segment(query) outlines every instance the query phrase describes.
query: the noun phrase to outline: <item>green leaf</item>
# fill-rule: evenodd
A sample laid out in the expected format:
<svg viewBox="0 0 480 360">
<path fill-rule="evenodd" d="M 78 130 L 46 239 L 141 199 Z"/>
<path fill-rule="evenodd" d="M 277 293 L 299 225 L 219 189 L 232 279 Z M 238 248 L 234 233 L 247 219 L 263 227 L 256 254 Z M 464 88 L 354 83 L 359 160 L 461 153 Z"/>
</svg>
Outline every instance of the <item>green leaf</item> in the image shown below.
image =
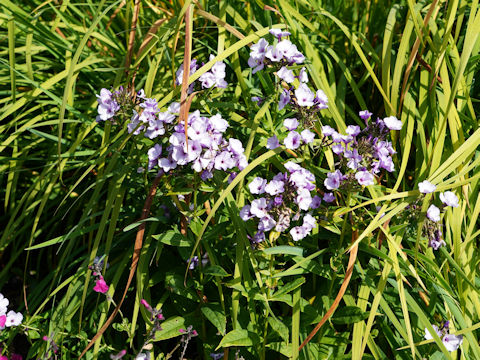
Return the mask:
<svg viewBox="0 0 480 360">
<path fill-rule="evenodd" d="M 299 247 L 290 246 L 282 245 L 283 246 L 279 246 L 268 248 L 266 248 L 262 250 L 265 254 L 270 255 L 274 255 L 278 254 L 285 255 L 290 255 L 299 256 L 303 257 L 304 249 Z"/>
<path fill-rule="evenodd" d="M 165 321 L 161 324 L 162 330 L 155 333 L 154 341 L 159 341 L 168 339 L 176 337 L 182 335 L 179 330 L 185 327 L 185 318 L 176 316 Z"/>
<path fill-rule="evenodd" d="M 178 232 L 174 230 L 170 230 L 163 234 L 152 235 L 153 238 L 161 242 L 162 243 L 173 246 L 184 247 L 190 247 L 193 245 L 191 241 L 187 238 L 182 235 Z"/>
<path fill-rule="evenodd" d="M 279 334 L 286 343 L 288 343 L 289 339 L 289 330 L 288 328 L 279 318 L 269 317 L 268 320 L 269 325 L 271 326 L 273 330 Z"/>
<path fill-rule="evenodd" d="M 217 276 L 225 277 L 230 276 L 221 266 L 217 265 L 212 265 L 210 266 L 204 270 L 204 274 L 212 275 Z"/>
<path fill-rule="evenodd" d="M 260 342 L 260 338 L 256 333 L 242 329 L 233 330 L 224 336 L 220 343 L 215 350 L 217 350 L 222 347 L 243 346 L 251 346 Z"/>
<path fill-rule="evenodd" d="M 355 306 L 347 306 L 337 310 L 332 318 L 332 322 L 335 324 L 350 324 L 358 322 L 367 319 L 370 313 L 362 311 L 359 307 Z"/>
<path fill-rule="evenodd" d="M 201 310 L 203 314 L 218 330 L 224 336 L 226 332 L 226 317 L 224 312 L 220 304 L 213 303 L 209 303 L 202 306 Z"/>
</svg>

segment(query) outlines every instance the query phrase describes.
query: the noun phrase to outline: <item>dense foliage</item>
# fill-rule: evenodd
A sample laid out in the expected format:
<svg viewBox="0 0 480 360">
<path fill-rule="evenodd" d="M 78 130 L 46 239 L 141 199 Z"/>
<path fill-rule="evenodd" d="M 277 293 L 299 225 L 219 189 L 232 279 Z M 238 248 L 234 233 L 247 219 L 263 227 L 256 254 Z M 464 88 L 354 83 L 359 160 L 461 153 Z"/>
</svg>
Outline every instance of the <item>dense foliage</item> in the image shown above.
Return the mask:
<svg viewBox="0 0 480 360">
<path fill-rule="evenodd" d="M 0 192 L 2 205 L 0 241 L 0 359 L 170 359 L 351 359 L 479 359 L 480 300 L 477 251 L 480 165 L 479 95 L 480 8 L 477 0 L 441 1 L 302 0 L 242 1 L 22 1 L 0 0 Z"/>
</svg>

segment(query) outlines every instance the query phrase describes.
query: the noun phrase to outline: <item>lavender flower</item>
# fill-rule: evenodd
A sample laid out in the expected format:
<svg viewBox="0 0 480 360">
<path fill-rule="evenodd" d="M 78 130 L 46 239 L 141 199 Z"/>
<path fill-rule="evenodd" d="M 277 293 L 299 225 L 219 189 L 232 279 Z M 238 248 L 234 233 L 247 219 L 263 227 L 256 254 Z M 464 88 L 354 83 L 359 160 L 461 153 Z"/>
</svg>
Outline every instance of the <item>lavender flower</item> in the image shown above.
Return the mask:
<svg viewBox="0 0 480 360">
<path fill-rule="evenodd" d="M 399 120 L 394 116 L 389 116 L 391 117 L 384 118 L 383 121 L 387 127 L 388 128 L 391 130 L 401 130 L 401 129 L 403 125 L 401 121 Z"/>
<path fill-rule="evenodd" d="M 291 99 L 290 94 L 287 90 L 283 90 L 281 94 L 280 93 L 280 97 L 278 105 L 278 109 L 281 110 L 288 104 L 290 103 Z"/>
<path fill-rule="evenodd" d="M 331 172 L 327 174 L 327 179 L 325 179 L 324 184 L 327 189 L 330 190 L 338 189 L 340 187 L 341 183 L 343 180 L 343 174 L 338 170 L 334 171 L 336 172 Z"/>
<path fill-rule="evenodd" d="M 276 29 L 270 29 L 269 32 L 271 34 L 277 38 L 279 42 L 280 40 L 281 42 L 281 38 L 284 37 L 291 35 L 291 33 L 287 31 L 283 31 L 280 29 Z"/>
<path fill-rule="evenodd" d="M 445 192 L 440 194 L 440 199 L 446 206 L 457 207 L 459 206 L 459 200 L 457 196 L 452 192 L 451 191 L 447 191 Z"/>
<path fill-rule="evenodd" d="M 367 110 L 364 110 L 359 112 L 359 116 L 364 120 L 368 120 L 371 117 L 372 113 Z"/>
<path fill-rule="evenodd" d="M 298 148 L 301 144 L 301 136 L 295 131 L 291 131 L 284 140 L 284 144 L 288 150 L 289 149 L 294 150 Z"/>
<path fill-rule="evenodd" d="M 307 129 L 306 129 L 301 132 L 301 137 L 304 143 L 308 144 L 312 143 L 315 137 L 315 134 L 309 130 Z"/>
<path fill-rule="evenodd" d="M 315 96 L 314 94 L 307 85 L 302 83 L 299 86 L 295 91 L 295 96 L 297 100 L 297 104 L 300 106 L 313 106 L 314 104 L 314 100 Z"/>
<path fill-rule="evenodd" d="M 434 192 L 436 190 L 436 186 L 428 181 L 429 180 L 424 180 L 424 181 L 419 183 L 418 185 L 419 189 L 420 192 L 425 194 Z"/>
<path fill-rule="evenodd" d="M 432 221 L 436 222 L 440 221 L 440 209 L 434 205 L 433 204 L 428 208 L 427 213 L 427 218 Z"/>
<path fill-rule="evenodd" d="M 96 119 L 97 122 L 104 121 L 108 120 L 114 117 L 117 111 L 118 113 L 120 106 L 114 98 L 112 92 L 107 89 L 101 88 L 100 95 L 96 95 L 98 103 L 98 115 Z"/>
<path fill-rule="evenodd" d="M 249 187 L 249 189 L 252 194 L 261 194 L 265 192 L 265 187 L 267 183 L 267 180 L 259 177 L 257 177 L 252 180 L 252 182 L 248 185 Z"/>
<path fill-rule="evenodd" d="M 373 185 L 374 183 L 374 177 L 370 172 L 366 171 L 360 171 L 355 174 L 355 177 L 360 185 L 364 186 Z"/>
<path fill-rule="evenodd" d="M 280 145 L 278 138 L 275 135 L 267 139 L 267 143 L 266 148 L 270 150 L 272 150 L 279 147 Z"/>
<path fill-rule="evenodd" d="M 285 67 L 284 65 L 277 73 L 277 76 L 288 83 L 292 83 L 293 82 L 295 78 L 293 72 Z"/>
<path fill-rule="evenodd" d="M 335 201 L 335 197 L 333 193 L 325 193 L 323 197 L 323 201 L 327 202 L 325 203 L 330 203 Z"/>
<path fill-rule="evenodd" d="M 296 130 L 299 125 L 299 123 L 297 119 L 295 118 L 286 118 L 285 120 L 284 118 L 283 124 L 287 129 L 287 130 L 291 131 Z"/>
</svg>

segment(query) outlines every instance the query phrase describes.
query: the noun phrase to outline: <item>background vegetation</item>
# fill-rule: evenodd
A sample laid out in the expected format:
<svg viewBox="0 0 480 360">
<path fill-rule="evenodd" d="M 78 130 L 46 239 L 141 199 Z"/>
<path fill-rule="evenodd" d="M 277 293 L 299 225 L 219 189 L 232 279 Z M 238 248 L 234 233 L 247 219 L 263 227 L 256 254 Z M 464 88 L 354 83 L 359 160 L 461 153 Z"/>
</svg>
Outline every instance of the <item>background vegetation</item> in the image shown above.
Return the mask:
<svg viewBox="0 0 480 360">
<path fill-rule="evenodd" d="M 125 348 L 130 355 L 138 352 L 151 325 L 139 301 L 143 298 L 162 310 L 166 318 L 153 346 L 152 355 L 162 360 L 179 342 L 179 329 L 192 325 L 200 334 L 190 342 L 186 358 L 208 358 L 211 352 L 224 352 L 225 358 L 267 359 L 297 357 L 308 359 L 372 358 L 376 359 L 445 358 L 479 359 L 480 302 L 477 243 L 479 206 L 479 93 L 480 9 L 477 0 L 389 1 L 346 0 L 206 1 L 193 2 L 193 57 L 206 62 L 210 53 L 224 55 L 229 87 L 216 97 L 197 97 L 192 105 L 214 115 L 219 110 L 248 149 L 251 167 L 233 189 L 225 178 L 216 178 L 215 186 L 200 186 L 195 177 L 162 179 L 150 209 L 137 269 L 120 314 L 84 357 L 103 359 Z M 77 358 L 104 323 L 116 305 L 93 292 L 90 266 L 95 257 L 104 255 L 109 265 L 104 277 L 111 286 L 108 295 L 118 302 L 126 284 L 141 211 L 153 180 L 152 173 L 137 174 L 136 168 L 147 165 L 148 140 L 126 141 L 129 133 L 114 124 L 96 124 L 96 96 L 101 89 L 133 83 L 164 105 L 179 97 L 180 88 L 174 86 L 175 72 L 183 60 L 187 1 L 137 1 L 139 12 L 132 44 L 128 44 L 135 12 L 134 1 L 0 1 L 0 197 L 2 204 L 0 248 L 0 289 L 25 315 L 23 326 L 5 340 L 5 346 L 29 358 L 42 358 L 48 344 L 40 338 L 49 334 L 60 347 L 60 359 Z M 248 196 L 243 185 L 256 175 L 277 172 L 291 155 L 279 152 L 261 157 L 272 128 L 282 123 L 272 106 L 260 114 L 249 98 L 269 91 L 269 81 L 254 82 L 247 65 L 250 44 L 259 37 L 240 39 L 280 23 L 292 33 L 291 39 L 307 57 L 310 80 L 327 94 L 330 104 L 321 121 L 340 130 L 359 122 L 358 111 L 368 109 L 380 117 L 395 115 L 405 123 L 395 139 L 397 171 L 386 179 L 388 186 L 372 187 L 367 196 L 354 198 L 300 246 L 251 250 L 246 237 L 245 226 L 237 214 Z M 406 218 L 404 208 L 419 196 L 417 184 L 427 178 L 437 184 L 439 192 L 452 188 L 460 198 L 460 207 L 448 210 L 443 220 L 446 247 L 434 253 L 420 234 L 421 220 Z M 352 278 L 337 311 L 299 354 L 297 349 L 332 304 L 346 275 L 351 237 L 357 231 L 359 246 Z M 426 328 L 450 319 L 452 331 L 465 336 L 461 350 L 451 354 L 438 342 L 422 343 Z M 183 284 L 187 263 L 196 240 L 201 239 L 196 255 L 208 254 L 211 264 L 189 271 Z M 328 171 L 327 159 L 314 158 L 320 178 Z M 396 225 L 391 227 L 376 214 L 378 205 Z M 352 226 L 347 215 L 354 208 L 362 220 Z M 187 210 L 195 198 L 195 210 Z"/>
</svg>

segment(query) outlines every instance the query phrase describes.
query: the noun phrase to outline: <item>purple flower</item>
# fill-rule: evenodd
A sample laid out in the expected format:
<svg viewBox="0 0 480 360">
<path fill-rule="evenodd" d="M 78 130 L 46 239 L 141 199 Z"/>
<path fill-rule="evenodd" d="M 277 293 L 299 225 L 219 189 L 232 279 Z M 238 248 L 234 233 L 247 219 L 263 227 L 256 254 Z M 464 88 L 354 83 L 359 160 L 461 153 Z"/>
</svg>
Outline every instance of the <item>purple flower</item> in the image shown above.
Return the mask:
<svg viewBox="0 0 480 360">
<path fill-rule="evenodd" d="M 295 91 L 295 96 L 297 100 L 297 104 L 300 106 L 313 106 L 314 104 L 314 100 L 315 96 L 314 94 L 306 84 L 301 83 L 297 89 Z"/>
<path fill-rule="evenodd" d="M 248 60 L 248 63 L 249 67 L 253 68 L 252 74 L 254 74 L 259 71 L 264 69 L 264 64 L 263 59 L 256 59 L 252 57 L 251 56 Z"/>
<path fill-rule="evenodd" d="M 344 154 L 345 158 L 349 160 L 347 164 L 347 165 L 350 169 L 354 170 L 358 169 L 362 160 L 362 156 L 359 155 L 357 149 L 352 149 L 354 150 L 346 150 Z"/>
<path fill-rule="evenodd" d="M 269 215 L 265 215 L 267 216 L 262 217 L 258 225 L 258 230 L 263 232 L 268 231 L 269 231 L 275 227 L 276 223 L 274 219 Z"/>
<path fill-rule="evenodd" d="M 250 57 L 254 59 L 258 59 L 263 61 L 267 48 L 269 44 L 264 38 L 261 38 L 258 43 L 255 44 L 251 46 L 250 51 Z"/>
<path fill-rule="evenodd" d="M 334 197 L 333 193 L 325 193 L 323 197 L 323 201 L 324 201 L 328 203 L 334 202 L 335 200 L 335 195 Z"/>
<path fill-rule="evenodd" d="M 428 244 L 429 247 L 433 247 L 431 248 L 436 251 L 437 250 L 441 247 L 446 245 L 445 241 L 442 239 L 441 238 L 442 233 L 441 232 L 440 230 L 436 230 L 434 233 L 434 237 L 430 239 L 429 243 Z"/>
<path fill-rule="evenodd" d="M 273 136 L 267 139 L 267 143 L 266 148 L 270 150 L 272 150 L 279 147 L 280 145 L 278 138 L 274 135 Z"/>
<path fill-rule="evenodd" d="M 401 129 L 403 125 L 401 121 L 399 120 L 394 116 L 389 116 L 391 117 L 384 118 L 383 121 L 387 127 L 388 129 L 393 130 L 401 130 Z"/>
<path fill-rule="evenodd" d="M 301 144 L 301 136 L 295 131 L 291 131 L 284 140 L 284 144 L 287 149 L 289 149 L 293 150 L 298 148 Z"/>
<path fill-rule="evenodd" d="M 425 194 L 434 192 L 436 190 L 436 186 L 428 181 L 426 180 L 423 181 L 418 184 L 419 190 L 420 192 Z"/>
<path fill-rule="evenodd" d="M 367 110 L 362 110 L 364 111 L 360 111 L 359 114 L 360 118 L 364 119 L 362 120 L 367 120 L 371 117 L 372 113 Z"/>
<path fill-rule="evenodd" d="M 459 348 L 463 341 L 463 336 L 461 335 L 446 334 L 443 338 L 442 341 L 446 349 L 451 352 L 455 351 Z"/>
<path fill-rule="evenodd" d="M 315 133 L 314 133 L 307 129 L 306 129 L 301 132 L 301 134 L 302 140 L 307 144 L 312 143 L 315 137 Z"/>
<path fill-rule="evenodd" d="M 343 180 L 343 174 L 338 170 L 334 171 L 336 172 L 331 172 L 327 174 L 327 179 L 325 179 L 324 183 L 325 187 L 329 190 L 337 189 L 340 187 L 341 183 Z"/>
<path fill-rule="evenodd" d="M 322 134 L 325 136 L 330 136 L 337 132 L 331 127 L 327 125 L 323 126 L 322 127 Z"/>
<path fill-rule="evenodd" d="M 298 195 L 296 199 L 296 202 L 300 209 L 303 210 L 307 211 L 309 209 L 312 202 L 312 198 L 310 193 L 311 192 L 305 189 L 301 189 L 298 191 Z"/>
<path fill-rule="evenodd" d="M 265 192 L 265 187 L 267 183 L 267 180 L 259 177 L 255 177 L 249 185 L 249 189 L 252 194 L 261 194 Z"/>
<path fill-rule="evenodd" d="M 115 114 L 120 108 L 119 104 L 114 100 L 113 95 L 108 89 L 102 88 L 100 92 L 100 95 L 96 95 L 98 103 L 98 115 L 96 118 L 97 122 L 101 121 L 105 121 L 110 119 L 115 116 Z"/>
<path fill-rule="evenodd" d="M 429 340 L 433 339 L 433 337 L 432 335 L 426 327 L 425 330 L 425 334 L 424 336 L 425 340 Z M 434 330 L 441 339 L 442 335 L 442 331 L 436 325 L 432 325 L 432 326 Z"/>
<path fill-rule="evenodd" d="M 315 195 L 312 200 L 312 203 L 310 204 L 310 208 L 315 209 L 317 209 L 321 204 L 321 197 L 320 197 L 317 195 Z"/>
<path fill-rule="evenodd" d="M 295 118 L 287 118 L 283 121 L 283 125 L 287 128 L 287 130 L 291 131 L 296 130 L 299 124 L 298 120 Z"/>
<path fill-rule="evenodd" d="M 283 165 L 290 173 L 298 172 L 296 171 L 301 171 L 303 168 L 299 165 L 291 161 L 289 161 Z"/>
<path fill-rule="evenodd" d="M 267 202 L 265 198 L 260 198 L 252 201 L 250 211 L 253 215 L 261 219 L 262 218 L 266 216 L 267 216 Z"/>
<path fill-rule="evenodd" d="M 282 60 L 283 56 L 283 55 L 279 49 L 278 48 L 278 44 L 277 47 L 272 46 L 268 46 L 265 55 L 265 57 L 269 59 L 273 62 L 278 62 Z"/>
<path fill-rule="evenodd" d="M 276 29 L 270 29 L 269 32 L 271 34 L 274 36 L 280 41 L 282 37 L 285 37 L 291 35 L 291 33 L 287 31 L 283 31 L 280 29 Z"/>
<path fill-rule="evenodd" d="M 293 72 L 285 67 L 284 65 L 277 73 L 277 76 L 288 83 L 292 83 L 293 82 L 295 78 Z"/>
<path fill-rule="evenodd" d="M 359 126 L 355 125 L 348 125 L 346 129 L 346 133 L 354 137 L 358 135 L 359 134 L 361 130 Z"/>
<path fill-rule="evenodd" d="M 290 230 L 290 235 L 291 235 L 293 240 L 296 241 L 298 241 L 302 239 L 307 236 L 307 232 L 305 228 L 301 226 L 296 226 Z"/>
<path fill-rule="evenodd" d="M 434 205 L 433 204 L 428 208 L 427 213 L 427 218 L 431 220 L 432 221 L 436 222 L 440 221 L 440 209 Z"/>
<path fill-rule="evenodd" d="M 249 205 L 245 205 L 240 211 L 240 218 L 244 221 L 246 221 L 254 217 L 254 215 L 250 212 L 251 206 Z"/>
<path fill-rule="evenodd" d="M 299 74 L 298 78 L 301 83 L 307 83 L 308 81 L 308 76 L 305 67 L 302 67 L 299 73 Z"/>
<path fill-rule="evenodd" d="M 214 164 L 215 169 L 220 170 L 224 170 L 224 171 L 232 168 L 235 167 L 235 162 L 233 158 L 231 153 L 227 151 L 223 151 L 218 155 L 216 156 L 215 161 L 215 166 Z"/>
<path fill-rule="evenodd" d="M 291 99 L 290 94 L 287 90 L 284 89 L 280 95 L 278 106 L 278 109 L 281 110 L 288 104 L 289 104 Z"/>
<path fill-rule="evenodd" d="M 360 171 L 355 174 L 355 178 L 356 178 L 360 185 L 364 186 L 373 185 L 374 183 L 374 177 L 370 172 L 366 171 Z"/>
<path fill-rule="evenodd" d="M 344 148 L 341 144 L 337 144 L 333 145 L 331 149 L 332 149 L 333 153 L 336 153 L 334 154 L 338 155 L 344 152 L 345 149 Z"/>
<path fill-rule="evenodd" d="M 447 191 L 445 192 L 440 194 L 440 199 L 446 206 L 457 207 L 459 206 L 459 200 L 457 196 L 452 192 L 451 191 Z"/>
<path fill-rule="evenodd" d="M 259 107 L 263 101 L 263 99 L 261 97 L 257 96 L 253 96 L 252 98 L 251 96 L 251 101 L 256 103 Z"/>
<path fill-rule="evenodd" d="M 315 218 L 310 214 L 306 214 L 303 219 L 303 224 L 302 226 L 307 230 L 305 231 L 309 232 L 316 227 L 317 224 Z"/>
<path fill-rule="evenodd" d="M 327 109 L 328 107 L 328 98 L 325 93 L 321 90 L 320 89 L 316 91 L 316 92 L 314 100 L 315 103 L 319 109 Z"/>
<path fill-rule="evenodd" d="M 149 170 L 153 168 L 158 162 L 159 157 L 161 156 L 162 150 L 162 146 L 158 144 L 155 144 L 154 147 L 149 149 L 147 153 L 148 153 L 149 164 L 148 167 Z"/>
<path fill-rule="evenodd" d="M 158 160 L 158 164 L 161 169 L 166 173 L 173 169 L 174 169 L 177 167 L 177 163 L 174 161 L 170 159 L 164 158 L 162 158 Z"/>
<path fill-rule="evenodd" d="M 273 196 L 276 195 L 280 194 L 284 192 L 284 182 L 279 180 L 271 180 L 265 187 L 265 192 Z"/>
<path fill-rule="evenodd" d="M 224 354 L 222 353 L 210 353 L 210 358 L 211 356 L 213 360 L 219 360 L 223 358 Z"/>
</svg>

